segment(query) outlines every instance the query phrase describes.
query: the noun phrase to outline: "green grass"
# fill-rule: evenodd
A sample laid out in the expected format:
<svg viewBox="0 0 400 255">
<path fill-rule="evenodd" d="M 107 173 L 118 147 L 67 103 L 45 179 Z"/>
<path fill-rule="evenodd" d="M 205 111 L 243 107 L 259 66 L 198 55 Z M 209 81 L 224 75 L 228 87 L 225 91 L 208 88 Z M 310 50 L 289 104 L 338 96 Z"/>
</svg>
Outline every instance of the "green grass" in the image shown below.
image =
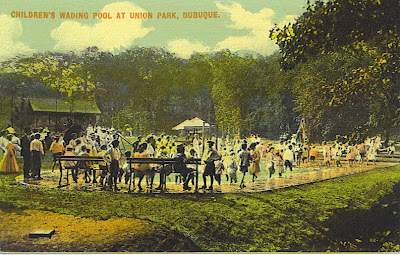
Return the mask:
<svg viewBox="0 0 400 255">
<path fill-rule="evenodd" d="M 395 222 L 384 222 L 378 227 L 371 230 L 363 225 L 358 226 L 345 236 L 338 236 L 340 222 L 351 219 L 362 222 L 362 218 L 371 217 L 368 213 L 378 207 L 398 190 L 397 186 L 400 181 L 400 166 L 390 168 L 374 170 L 369 172 L 288 189 L 259 193 L 229 194 L 166 194 L 162 195 L 142 194 L 129 194 L 106 192 L 90 192 L 49 189 L 35 190 L 13 185 L 15 176 L 5 175 L 0 177 L 1 182 L 0 187 L 0 207 L 10 207 L 46 210 L 78 216 L 105 219 L 112 217 L 127 217 L 153 221 L 170 229 L 180 231 L 196 242 L 202 249 L 212 251 L 261 251 L 265 252 L 282 251 L 306 251 L 345 250 L 358 251 L 372 248 L 366 244 L 366 234 L 369 230 L 368 238 L 380 239 L 372 244 L 379 248 L 384 244 L 387 250 L 397 250 L 400 225 L 397 217 Z M 387 233 L 387 229 L 391 232 L 381 239 L 378 232 Z"/>
</svg>

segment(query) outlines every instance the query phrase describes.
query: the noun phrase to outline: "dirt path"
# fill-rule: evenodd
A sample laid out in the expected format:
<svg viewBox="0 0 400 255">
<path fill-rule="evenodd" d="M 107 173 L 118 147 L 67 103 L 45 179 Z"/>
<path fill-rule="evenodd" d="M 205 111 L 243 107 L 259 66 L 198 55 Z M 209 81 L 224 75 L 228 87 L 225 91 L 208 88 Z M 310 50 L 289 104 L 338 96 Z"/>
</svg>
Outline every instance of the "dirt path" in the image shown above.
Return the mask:
<svg viewBox="0 0 400 255">
<path fill-rule="evenodd" d="M 147 221 L 124 218 L 113 218 L 106 220 L 97 220 L 86 218 L 77 217 L 45 211 L 31 210 L 22 210 L 18 209 L 10 212 L 0 210 L 0 252 L 110 252 L 173 251 L 199 251 L 199 248 L 193 243 L 178 233 L 172 232 Z M 29 238 L 28 234 L 33 231 L 38 229 L 47 230 L 55 229 L 56 233 L 52 238 Z"/>
</svg>

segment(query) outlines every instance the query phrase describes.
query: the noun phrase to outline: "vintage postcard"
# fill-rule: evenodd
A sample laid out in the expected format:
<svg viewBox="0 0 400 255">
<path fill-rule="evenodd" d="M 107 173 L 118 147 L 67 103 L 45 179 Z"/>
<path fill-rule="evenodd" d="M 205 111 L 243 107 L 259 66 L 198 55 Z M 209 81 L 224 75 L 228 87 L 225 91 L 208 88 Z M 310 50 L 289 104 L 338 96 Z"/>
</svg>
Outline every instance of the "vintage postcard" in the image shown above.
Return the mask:
<svg viewBox="0 0 400 255">
<path fill-rule="evenodd" d="M 396 0 L 168 0 L 102 0 L 96 1 L 2 0 L 0 10 L 0 253 L 39 252 L 121 253 L 158 252 L 400 252 L 400 247 L 400 30 L 400 2 Z"/>
</svg>

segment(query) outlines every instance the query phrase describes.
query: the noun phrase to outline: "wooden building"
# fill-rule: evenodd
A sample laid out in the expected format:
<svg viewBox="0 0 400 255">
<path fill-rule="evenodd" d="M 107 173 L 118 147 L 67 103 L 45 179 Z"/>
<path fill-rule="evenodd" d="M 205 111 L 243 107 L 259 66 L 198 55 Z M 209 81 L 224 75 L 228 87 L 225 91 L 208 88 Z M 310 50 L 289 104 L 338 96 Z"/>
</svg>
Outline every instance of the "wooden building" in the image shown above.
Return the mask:
<svg viewBox="0 0 400 255">
<path fill-rule="evenodd" d="M 25 116 L 22 120 L 21 124 L 30 126 L 32 128 L 41 128 L 46 127 L 50 130 L 58 132 L 64 131 L 72 125 L 80 125 L 83 127 L 87 126 L 89 123 L 93 125 L 100 121 L 101 112 L 94 100 L 80 100 L 68 101 L 64 99 L 45 98 L 47 99 L 39 98 L 31 98 L 24 100 L 22 108 Z"/>
</svg>

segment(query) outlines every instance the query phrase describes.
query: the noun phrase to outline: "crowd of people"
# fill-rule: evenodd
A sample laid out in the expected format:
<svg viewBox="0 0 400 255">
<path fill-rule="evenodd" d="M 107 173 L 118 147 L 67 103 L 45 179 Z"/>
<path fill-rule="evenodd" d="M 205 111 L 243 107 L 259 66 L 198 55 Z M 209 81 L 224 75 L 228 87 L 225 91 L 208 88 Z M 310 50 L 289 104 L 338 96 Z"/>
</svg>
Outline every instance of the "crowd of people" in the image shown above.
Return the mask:
<svg viewBox="0 0 400 255">
<path fill-rule="evenodd" d="M 224 178 L 230 184 L 239 184 L 240 189 L 245 187 L 245 175 L 249 174 L 253 183 L 265 171 L 270 178 L 275 174 L 282 178 L 286 171 L 293 171 L 294 167 L 302 165 L 313 166 L 313 165 L 328 166 L 334 165 L 340 168 L 346 161 L 349 166 L 363 163 L 376 162 L 376 156 L 382 146 L 381 137 L 368 138 L 363 142 L 352 142 L 340 137 L 332 143 L 322 142 L 322 150 L 315 145 L 303 143 L 296 134 L 282 136 L 278 144 L 263 139 L 258 135 L 252 135 L 244 139 L 236 138 L 212 138 L 208 140 L 204 140 L 196 133 L 191 142 L 186 143 L 178 141 L 178 137 L 164 134 L 157 135 L 151 134 L 143 137 L 139 136 L 128 141 L 114 129 L 89 125 L 86 129 L 63 136 L 59 134 L 52 136 L 47 128 L 31 130 L 27 127 L 21 137 L 17 137 L 14 129 L 10 126 L 0 134 L 0 150 L 5 154 L 0 164 L 0 170 L 8 172 L 20 171 L 16 158 L 22 155 L 24 178 L 42 179 L 41 174 L 42 161 L 46 151 L 52 152 L 53 160 L 52 171 L 57 165 L 59 156 L 97 156 L 105 160 L 93 162 L 84 160 L 80 161 L 63 161 L 60 167 L 71 172 L 73 181 L 78 182 L 78 175 L 82 172 L 85 182 L 98 183 L 106 189 L 119 190 L 118 183 L 123 182 L 133 184 L 133 188 L 143 189 L 141 185 L 142 180 L 146 177 L 146 183 L 151 189 L 156 171 L 161 173 L 158 189 L 166 185 L 166 176 L 171 173 L 178 173 L 174 182 L 183 182 L 183 190 L 191 190 L 190 183 L 194 184 L 194 165 L 187 164 L 187 160 L 194 158 L 201 158 L 201 164 L 198 169 L 203 182 L 200 189 L 213 190 L 215 181 L 220 185 Z M 161 166 L 149 163 L 128 165 L 128 158 L 171 158 L 176 159 L 174 164 L 170 166 Z M 393 144 L 386 149 L 389 154 L 395 153 Z M 135 186 L 135 179 L 139 180 Z"/>
<path fill-rule="evenodd" d="M 20 139 L 17 135 L 14 129 L 9 124 L 7 129 L 0 133 L 0 152 L 4 154 L 3 158 L 0 164 L 0 171 L 5 172 L 18 172 L 20 169 L 16 159 L 22 155 L 23 163 L 24 178 L 29 178 L 42 179 L 40 174 L 41 172 L 42 160 L 45 154 L 45 150 L 50 146 L 51 141 L 50 132 L 47 128 L 30 130 L 30 128 L 26 128 Z"/>
</svg>

